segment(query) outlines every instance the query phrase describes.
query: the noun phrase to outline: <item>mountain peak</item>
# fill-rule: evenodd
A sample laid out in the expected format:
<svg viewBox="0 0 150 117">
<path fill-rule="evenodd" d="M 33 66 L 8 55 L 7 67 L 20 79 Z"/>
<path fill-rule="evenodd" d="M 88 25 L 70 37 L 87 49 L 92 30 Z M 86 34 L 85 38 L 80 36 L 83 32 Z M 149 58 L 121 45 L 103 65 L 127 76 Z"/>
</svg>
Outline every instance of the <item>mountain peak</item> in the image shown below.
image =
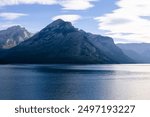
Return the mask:
<svg viewBox="0 0 150 117">
<path fill-rule="evenodd" d="M 6 29 L 9 30 L 14 30 L 18 29 L 22 29 L 24 28 L 19 25 L 15 25 L 17 26 L 13 26 Z"/>
<path fill-rule="evenodd" d="M 71 26 L 73 27 L 71 23 L 72 22 L 65 21 L 61 19 L 58 19 L 54 21 L 48 26 L 51 27 L 62 26 L 66 25 Z"/>
<path fill-rule="evenodd" d="M 58 24 L 65 23 L 65 21 L 61 19 L 58 19 L 54 21 L 50 24 Z"/>
<path fill-rule="evenodd" d="M 44 31 L 48 29 L 49 30 L 50 29 L 52 31 L 57 32 L 67 32 L 70 31 L 68 32 L 72 31 L 70 32 L 75 31 L 79 30 L 77 29 L 73 26 L 71 22 L 68 22 L 61 19 L 58 19 L 54 21 L 45 28 L 44 28 L 43 32 Z M 56 30 L 57 30 L 58 31 L 56 31 Z"/>
</svg>

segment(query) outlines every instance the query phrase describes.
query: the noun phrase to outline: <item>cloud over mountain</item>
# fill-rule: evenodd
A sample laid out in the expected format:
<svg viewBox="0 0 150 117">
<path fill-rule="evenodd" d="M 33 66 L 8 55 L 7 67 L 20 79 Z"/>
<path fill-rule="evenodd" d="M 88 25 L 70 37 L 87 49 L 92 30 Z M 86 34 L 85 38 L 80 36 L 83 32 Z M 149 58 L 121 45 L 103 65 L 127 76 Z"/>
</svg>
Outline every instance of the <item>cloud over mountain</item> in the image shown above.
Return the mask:
<svg viewBox="0 0 150 117">
<path fill-rule="evenodd" d="M 19 18 L 23 16 L 27 16 L 27 14 L 19 13 L 5 12 L 1 13 L 0 12 L 0 17 L 1 17 L 7 20 L 13 20 Z"/>
<path fill-rule="evenodd" d="M 81 18 L 81 16 L 77 15 L 59 15 L 52 18 L 53 21 L 59 19 L 63 19 L 65 21 L 69 21 L 73 23 Z"/>
<path fill-rule="evenodd" d="M 59 0 L 60 5 L 64 8 L 62 9 L 69 10 L 85 10 L 94 6 L 92 3 L 93 2 L 98 0 Z"/>
</svg>

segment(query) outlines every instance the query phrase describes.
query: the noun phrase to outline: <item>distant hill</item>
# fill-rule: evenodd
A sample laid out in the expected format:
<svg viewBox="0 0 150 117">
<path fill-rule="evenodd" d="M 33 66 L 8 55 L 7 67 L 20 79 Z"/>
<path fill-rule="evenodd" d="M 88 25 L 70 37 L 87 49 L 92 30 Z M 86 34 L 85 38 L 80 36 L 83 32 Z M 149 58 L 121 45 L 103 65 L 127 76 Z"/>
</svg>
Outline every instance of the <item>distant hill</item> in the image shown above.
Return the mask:
<svg viewBox="0 0 150 117">
<path fill-rule="evenodd" d="M 95 35 L 90 33 L 88 33 L 82 30 L 79 30 L 73 26 L 70 22 L 66 22 L 60 19 L 58 19 L 47 26 L 38 33 L 34 35 L 34 36 L 15 47 L 2 54 L 0 58 L 1 63 L 71 63 L 75 64 L 96 63 L 104 64 L 119 63 L 127 63 L 134 62 L 122 52 L 122 50 L 115 45 L 112 38 L 99 35 Z"/>
<path fill-rule="evenodd" d="M 1 30 L 0 33 L 0 48 L 6 49 L 11 48 L 16 46 L 22 42 L 26 40 L 32 36 L 32 34 L 26 30 L 26 29 L 19 26 L 15 26 L 11 27 L 5 30 Z"/>
<path fill-rule="evenodd" d="M 139 63 L 150 63 L 150 44 L 148 43 L 138 43 L 140 44 L 135 43 L 131 43 L 129 44 L 117 44 L 118 47 L 122 49 L 125 54 L 134 60 Z"/>
</svg>

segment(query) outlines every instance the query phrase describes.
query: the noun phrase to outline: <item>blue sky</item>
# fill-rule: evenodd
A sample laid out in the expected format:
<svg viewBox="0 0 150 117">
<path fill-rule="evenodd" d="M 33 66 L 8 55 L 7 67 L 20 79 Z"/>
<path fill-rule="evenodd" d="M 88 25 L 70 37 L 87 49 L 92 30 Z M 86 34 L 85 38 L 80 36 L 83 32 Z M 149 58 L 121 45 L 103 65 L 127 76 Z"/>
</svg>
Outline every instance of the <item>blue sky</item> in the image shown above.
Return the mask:
<svg viewBox="0 0 150 117">
<path fill-rule="evenodd" d="M 54 20 L 60 18 L 70 21 L 77 27 L 86 31 L 94 33 L 113 37 L 116 42 L 150 42 L 150 37 L 149 33 L 150 27 L 150 0 L 146 0 L 146 3 L 142 0 L 11 0 L 3 1 L 5 0 L 0 0 L 0 29 L 4 29 L 10 26 L 16 25 L 20 25 L 27 28 L 30 31 L 34 33 L 40 30 L 50 23 Z"/>
</svg>

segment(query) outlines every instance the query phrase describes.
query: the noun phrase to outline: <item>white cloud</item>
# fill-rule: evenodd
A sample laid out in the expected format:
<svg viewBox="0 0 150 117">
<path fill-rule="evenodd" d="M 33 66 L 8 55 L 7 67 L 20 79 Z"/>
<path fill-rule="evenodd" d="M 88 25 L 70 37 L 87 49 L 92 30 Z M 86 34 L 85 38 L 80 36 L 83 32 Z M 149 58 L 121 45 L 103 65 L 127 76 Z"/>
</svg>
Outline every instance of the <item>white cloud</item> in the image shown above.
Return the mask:
<svg viewBox="0 0 150 117">
<path fill-rule="evenodd" d="M 85 10 L 94 6 L 93 3 L 94 2 L 99 0 L 0 0 L 0 6 L 16 5 L 23 4 L 34 4 L 49 5 L 56 5 L 56 4 L 61 6 L 64 8 L 62 9 L 69 10 Z"/>
<path fill-rule="evenodd" d="M 59 4 L 64 8 L 62 9 L 69 10 L 85 10 L 94 6 L 92 3 L 93 2 L 97 0 L 59 0 Z"/>
<path fill-rule="evenodd" d="M 36 4 L 49 5 L 57 3 L 56 2 L 56 0 L 0 0 L 0 6 L 4 6 L 13 5 L 26 4 Z"/>
<path fill-rule="evenodd" d="M 144 42 L 150 42 L 150 32 L 149 34 L 150 28 L 150 0 L 144 0 L 146 1 L 140 0 L 120 0 L 115 4 L 117 4 L 119 8 L 113 11 L 112 13 L 106 14 L 103 16 L 95 18 L 98 22 L 99 20 L 99 29 L 107 31 L 106 35 L 111 36 L 114 38 L 121 39 L 125 39 L 133 41 Z"/>
<path fill-rule="evenodd" d="M 7 20 L 13 20 L 23 16 L 27 16 L 27 14 L 19 13 L 15 13 L 7 12 L 3 12 L 5 13 L 0 13 L 0 17 L 1 17 Z"/>
<path fill-rule="evenodd" d="M 81 16 L 77 15 L 59 15 L 54 17 L 53 16 L 52 20 L 63 19 L 61 20 L 72 22 L 73 23 L 78 20 L 81 19 Z"/>
</svg>

